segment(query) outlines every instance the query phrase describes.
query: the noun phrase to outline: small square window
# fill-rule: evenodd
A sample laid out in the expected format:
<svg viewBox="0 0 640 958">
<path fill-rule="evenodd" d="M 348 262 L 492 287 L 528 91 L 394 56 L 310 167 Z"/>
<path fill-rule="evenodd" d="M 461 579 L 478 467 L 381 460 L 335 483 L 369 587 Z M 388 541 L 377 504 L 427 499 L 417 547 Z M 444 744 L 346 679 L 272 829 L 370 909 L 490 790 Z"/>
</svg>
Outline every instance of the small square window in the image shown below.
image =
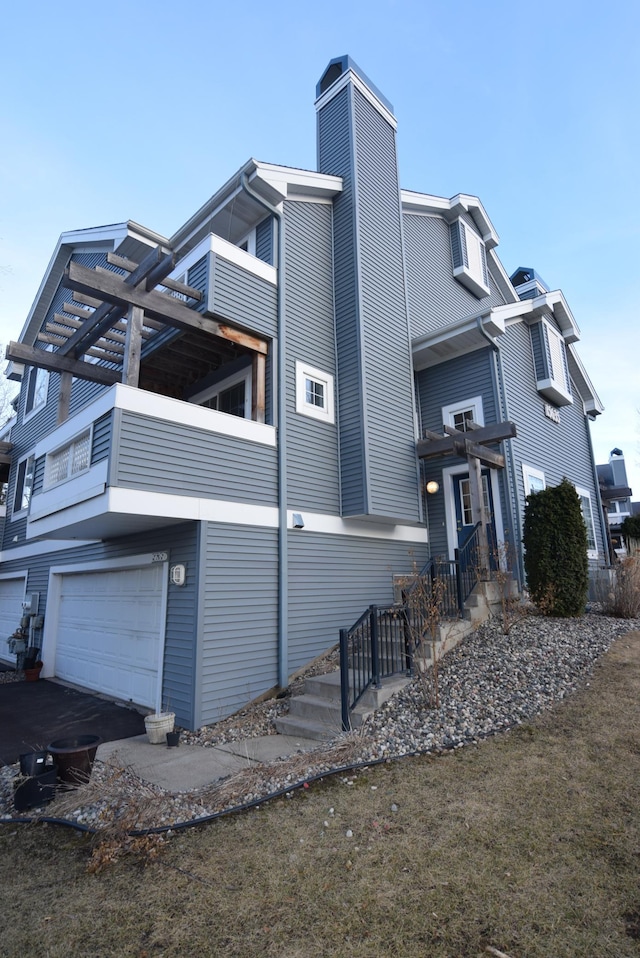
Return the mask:
<svg viewBox="0 0 640 958">
<path fill-rule="evenodd" d="M 450 426 L 462 432 L 468 432 L 471 428 L 471 422 L 482 427 L 484 423 L 482 396 L 478 396 L 470 399 L 442 407 L 442 424 Z"/>
<path fill-rule="evenodd" d="M 331 423 L 335 422 L 334 407 L 334 379 L 332 375 L 298 361 L 296 365 L 296 412 L 323 421 Z"/>
</svg>

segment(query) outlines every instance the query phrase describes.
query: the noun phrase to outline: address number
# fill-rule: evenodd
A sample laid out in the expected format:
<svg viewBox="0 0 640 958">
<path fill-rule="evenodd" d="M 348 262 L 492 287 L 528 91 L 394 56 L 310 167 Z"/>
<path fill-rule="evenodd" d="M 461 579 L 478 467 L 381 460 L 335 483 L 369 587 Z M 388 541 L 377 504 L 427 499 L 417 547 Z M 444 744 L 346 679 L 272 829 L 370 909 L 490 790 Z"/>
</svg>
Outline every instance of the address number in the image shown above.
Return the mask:
<svg viewBox="0 0 640 958">
<path fill-rule="evenodd" d="M 152 555 L 152 562 L 163 562 L 168 560 L 168 552 L 157 552 Z"/>
</svg>

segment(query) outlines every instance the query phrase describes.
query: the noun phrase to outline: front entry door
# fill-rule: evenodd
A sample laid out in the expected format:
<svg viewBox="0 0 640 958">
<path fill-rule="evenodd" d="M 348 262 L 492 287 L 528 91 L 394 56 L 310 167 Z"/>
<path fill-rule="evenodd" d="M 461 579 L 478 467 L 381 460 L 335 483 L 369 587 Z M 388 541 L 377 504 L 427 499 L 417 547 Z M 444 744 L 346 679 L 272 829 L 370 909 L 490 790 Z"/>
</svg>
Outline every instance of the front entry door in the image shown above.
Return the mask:
<svg viewBox="0 0 640 958">
<path fill-rule="evenodd" d="M 453 476 L 453 492 L 455 503 L 455 508 L 458 548 L 463 547 L 474 531 L 474 525 L 471 501 L 471 492 L 469 475 L 464 473 Z M 497 540 L 493 498 L 489 470 L 485 469 L 481 472 L 482 492 L 484 499 L 484 506 L 488 521 L 490 565 L 494 567 Z"/>
</svg>

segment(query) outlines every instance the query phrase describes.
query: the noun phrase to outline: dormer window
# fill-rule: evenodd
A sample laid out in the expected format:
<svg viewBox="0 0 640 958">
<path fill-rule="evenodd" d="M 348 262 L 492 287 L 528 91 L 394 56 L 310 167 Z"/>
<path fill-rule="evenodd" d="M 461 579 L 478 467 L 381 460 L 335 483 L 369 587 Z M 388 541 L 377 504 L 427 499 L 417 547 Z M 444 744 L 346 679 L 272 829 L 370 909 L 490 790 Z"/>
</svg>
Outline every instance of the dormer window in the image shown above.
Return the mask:
<svg viewBox="0 0 640 958">
<path fill-rule="evenodd" d="M 563 406 L 573 403 L 566 354 L 566 349 L 564 340 L 560 333 L 546 320 L 542 320 L 534 324 L 530 328 L 538 392 L 556 406 Z"/>
<path fill-rule="evenodd" d="M 478 298 L 484 298 L 490 294 L 489 279 L 487 265 L 485 244 L 478 234 L 460 218 L 450 225 L 450 233 L 453 268 L 453 276 Z"/>
</svg>

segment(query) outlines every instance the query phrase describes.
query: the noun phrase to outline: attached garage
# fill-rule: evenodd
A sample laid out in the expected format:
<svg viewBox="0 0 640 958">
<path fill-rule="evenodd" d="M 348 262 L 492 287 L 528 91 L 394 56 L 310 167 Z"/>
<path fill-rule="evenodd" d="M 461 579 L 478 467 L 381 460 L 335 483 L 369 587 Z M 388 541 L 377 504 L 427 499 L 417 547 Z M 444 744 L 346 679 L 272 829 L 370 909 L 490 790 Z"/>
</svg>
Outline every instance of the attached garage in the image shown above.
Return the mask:
<svg viewBox="0 0 640 958">
<path fill-rule="evenodd" d="M 81 572 L 65 572 L 56 576 L 57 608 L 55 635 L 54 673 L 58 677 L 74 684 L 143 706 L 156 707 L 161 679 L 164 638 L 166 563 L 157 562 L 138 567 Z"/>
<path fill-rule="evenodd" d="M 24 573 L 17 576 L 0 579 L 0 661 L 15 666 L 16 662 L 15 656 L 10 653 L 6 640 L 14 633 L 20 622 L 23 612 L 22 605 L 25 595 L 25 586 L 26 578 Z"/>
</svg>

